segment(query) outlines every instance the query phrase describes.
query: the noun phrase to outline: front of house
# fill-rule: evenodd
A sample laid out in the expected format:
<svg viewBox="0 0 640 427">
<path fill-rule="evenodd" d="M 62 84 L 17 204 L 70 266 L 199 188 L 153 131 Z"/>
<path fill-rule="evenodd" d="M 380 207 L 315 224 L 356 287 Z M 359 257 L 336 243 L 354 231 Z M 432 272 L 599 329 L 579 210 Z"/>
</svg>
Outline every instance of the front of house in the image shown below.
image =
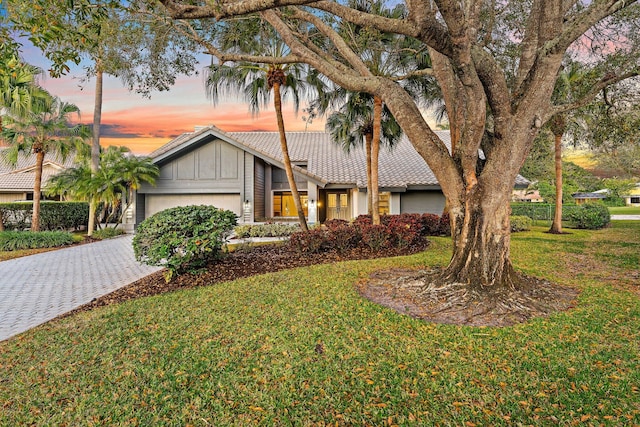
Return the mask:
<svg viewBox="0 0 640 427">
<path fill-rule="evenodd" d="M 225 133 L 212 125 L 180 136 L 161 147 L 150 155 L 161 170 L 155 186 L 145 184 L 138 190 L 134 211 L 128 217 L 137 223 L 157 212 L 171 207 L 193 204 L 206 204 L 233 211 L 238 215 L 240 222 L 255 222 L 267 219 L 280 220 L 295 219 L 297 215 L 283 165 L 278 132 Z M 334 143 L 328 133 L 316 132 L 293 132 L 286 135 L 297 184 L 308 221 L 312 224 L 336 218 L 349 220 L 367 212 L 366 173 L 366 159 L 363 147 L 356 147 L 348 153 Z M 435 176 L 407 139 L 403 138 L 393 149 L 381 149 L 379 163 L 380 214 L 419 213 L 441 214 L 446 201 Z M 519 176 L 515 186 L 523 189 L 529 182 Z M 445 143 L 449 144 L 449 132 L 437 132 Z"/>
<path fill-rule="evenodd" d="M 36 170 L 36 158 L 35 154 L 20 154 L 15 165 L 10 163 L 6 158 L 6 154 L 7 148 L 0 148 L 0 203 L 33 200 L 33 192 Z M 44 188 L 50 177 L 55 175 L 74 165 L 74 160 L 73 156 L 69 156 L 64 160 L 55 155 L 47 154 L 43 163 L 42 178 L 42 187 Z"/>
</svg>

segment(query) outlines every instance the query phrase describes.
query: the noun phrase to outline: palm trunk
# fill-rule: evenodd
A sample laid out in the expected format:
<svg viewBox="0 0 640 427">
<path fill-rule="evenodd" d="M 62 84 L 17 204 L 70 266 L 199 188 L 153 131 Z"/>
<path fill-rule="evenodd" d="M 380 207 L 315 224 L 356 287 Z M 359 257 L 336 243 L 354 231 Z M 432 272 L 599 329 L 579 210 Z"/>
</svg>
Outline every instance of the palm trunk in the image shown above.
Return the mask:
<svg viewBox="0 0 640 427">
<path fill-rule="evenodd" d="M 289 155 L 282 111 L 282 102 L 280 90 L 280 83 L 276 82 L 273 86 L 274 94 L 274 105 L 275 107 L 280 138 L 281 149 L 283 154 L 283 160 L 288 181 L 293 197 L 299 220 L 300 226 L 303 231 L 308 231 L 308 228 L 299 194 L 295 180 Z"/>
<path fill-rule="evenodd" d="M 97 63 L 95 94 L 93 126 L 93 135 L 91 151 L 91 162 L 90 167 L 93 176 L 99 171 L 100 155 L 100 134 L 101 116 L 103 93 L 103 73 L 100 67 L 99 63 Z M 89 219 L 87 227 L 87 235 L 92 236 L 95 227 L 96 200 L 91 197 L 89 207 Z"/>
<path fill-rule="evenodd" d="M 372 155 L 371 157 L 372 143 L 373 135 L 367 132 L 364 137 L 365 137 L 366 164 L 367 182 L 367 201 L 368 213 L 373 219 L 373 198 L 372 187 L 373 189 L 372 180 L 372 172 L 371 168 L 372 164 Z"/>
<path fill-rule="evenodd" d="M 35 179 L 34 183 L 33 204 L 31 231 L 36 232 L 40 230 L 39 224 L 40 220 L 41 193 L 41 189 L 43 166 L 45 154 L 41 147 L 36 150 L 36 158 Z"/>
<path fill-rule="evenodd" d="M 560 234 L 563 232 L 562 227 L 563 192 L 562 156 L 562 148 L 561 146 L 562 134 L 554 134 L 555 157 L 554 161 L 555 165 L 555 178 L 556 200 L 554 214 L 554 218 L 549 232 L 555 234 Z"/>
<path fill-rule="evenodd" d="M 380 144 L 381 127 L 382 107 L 382 99 L 377 96 L 374 97 L 373 118 L 373 136 L 371 146 L 371 183 L 372 205 L 372 221 L 374 225 L 380 225 L 379 202 L 378 167 Z"/>
</svg>

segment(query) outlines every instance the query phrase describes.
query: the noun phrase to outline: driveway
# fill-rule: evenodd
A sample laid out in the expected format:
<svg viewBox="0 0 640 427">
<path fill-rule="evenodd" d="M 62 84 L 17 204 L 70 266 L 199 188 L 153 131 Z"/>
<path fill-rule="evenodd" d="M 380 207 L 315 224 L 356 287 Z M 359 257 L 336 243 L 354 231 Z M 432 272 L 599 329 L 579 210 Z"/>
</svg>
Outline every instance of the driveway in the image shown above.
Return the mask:
<svg viewBox="0 0 640 427">
<path fill-rule="evenodd" d="M 160 268 L 143 265 L 135 261 L 132 245 L 133 235 L 125 236 L 0 262 L 0 341 L 4 340 L 50 320 L 73 309 L 159 270 Z"/>
</svg>

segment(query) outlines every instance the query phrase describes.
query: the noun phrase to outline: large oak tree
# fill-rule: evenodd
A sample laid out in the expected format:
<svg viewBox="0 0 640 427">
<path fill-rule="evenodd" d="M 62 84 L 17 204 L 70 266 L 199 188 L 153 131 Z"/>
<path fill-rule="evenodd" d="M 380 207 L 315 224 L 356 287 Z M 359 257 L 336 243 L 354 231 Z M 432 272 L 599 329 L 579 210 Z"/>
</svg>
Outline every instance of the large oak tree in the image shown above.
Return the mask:
<svg viewBox="0 0 640 427">
<path fill-rule="evenodd" d="M 514 181 L 540 128 L 554 115 L 585 105 L 607 86 L 639 74 L 640 8 L 637 1 L 603 0 L 533 0 L 529 1 L 433 0 L 406 0 L 403 18 L 390 18 L 357 10 L 333 1 L 288 0 L 200 1 L 160 0 L 177 25 L 189 21 L 213 23 L 255 12 L 272 25 L 291 49 L 291 54 L 278 62 L 305 62 L 347 90 L 370 93 L 381 98 L 398 121 L 414 146 L 435 174 L 447 199 L 453 234 L 453 255 L 449 264 L 435 281 L 426 288 L 451 301 L 462 294 L 467 299 L 490 294 L 508 304 L 512 297 L 501 297 L 530 284 L 514 271 L 510 258 L 509 202 Z M 435 75 L 443 94 L 451 131 L 452 148 L 450 152 L 427 123 L 415 102 L 394 79 L 374 74 L 336 31 L 336 23 L 342 20 L 386 32 L 401 34 L 417 39 L 429 50 Z M 554 104 L 552 96 L 558 73 L 564 60 L 570 56 L 588 64 L 591 89 L 580 98 L 566 104 Z M 216 53 L 221 61 L 248 59 L 229 57 L 223 50 Z M 273 59 L 252 57 L 251 61 L 268 63 Z M 515 302 L 515 310 L 523 304 Z"/>
</svg>

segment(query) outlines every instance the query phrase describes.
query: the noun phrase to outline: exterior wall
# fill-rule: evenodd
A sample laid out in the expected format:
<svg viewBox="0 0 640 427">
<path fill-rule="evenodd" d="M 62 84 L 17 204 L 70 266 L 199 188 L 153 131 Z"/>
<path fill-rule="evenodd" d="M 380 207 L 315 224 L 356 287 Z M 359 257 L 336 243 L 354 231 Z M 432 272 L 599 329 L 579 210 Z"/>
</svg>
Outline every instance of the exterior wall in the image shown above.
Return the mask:
<svg viewBox="0 0 640 427">
<path fill-rule="evenodd" d="M 0 193 L 0 203 L 7 203 L 17 201 L 22 201 L 26 200 L 27 196 L 27 193 L 23 192 L 19 193 Z"/>
<path fill-rule="evenodd" d="M 230 210 L 240 217 L 243 213 L 243 208 L 241 199 L 239 194 L 148 194 L 145 198 L 145 218 L 150 216 L 162 210 L 178 206 L 197 205 L 211 205 L 223 209 Z"/>
<path fill-rule="evenodd" d="M 401 208 L 401 198 L 403 193 L 391 193 L 390 202 L 390 214 L 398 214 L 402 213 Z"/>
<path fill-rule="evenodd" d="M 206 204 L 233 211 L 243 221 L 253 221 L 254 167 L 254 156 L 219 139 L 213 139 L 179 156 L 159 163 L 160 173 L 155 187 L 145 183 L 137 192 L 135 211 L 132 213 L 137 223 L 157 212 L 171 207 L 198 204 Z M 245 209 L 245 200 L 249 200 L 248 210 Z"/>
<path fill-rule="evenodd" d="M 181 156 L 159 164 L 160 172 L 155 187 L 147 184 L 142 185 L 138 193 L 151 194 L 190 193 L 194 194 L 213 193 L 233 193 L 244 194 L 245 157 L 242 150 L 220 140 L 213 140 Z"/>
<path fill-rule="evenodd" d="M 360 191 L 356 189 L 353 191 L 352 198 L 353 214 L 355 218 L 360 215 L 365 215 L 368 213 L 367 192 L 365 191 Z"/>
<path fill-rule="evenodd" d="M 640 195 L 634 195 L 630 196 L 625 196 L 625 202 L 627 206 L 640 206 Z"/>
<path fill-rule="evenodd" d="M 441 191 L 435 190 L 425 190 L 423 191 L 408 191 L 405 193 L 400 193 L 400 213 L 429 213 L 441 215 L 445 206 L 445 198 Z"/>
<path fill-rule="evenodd" d="M 266 174 L 265 165 L 261 159 L 255 158 L 254 161 L 254 218 L 266 218 L 266 195 L 265 178 Z"/>
</svg>

